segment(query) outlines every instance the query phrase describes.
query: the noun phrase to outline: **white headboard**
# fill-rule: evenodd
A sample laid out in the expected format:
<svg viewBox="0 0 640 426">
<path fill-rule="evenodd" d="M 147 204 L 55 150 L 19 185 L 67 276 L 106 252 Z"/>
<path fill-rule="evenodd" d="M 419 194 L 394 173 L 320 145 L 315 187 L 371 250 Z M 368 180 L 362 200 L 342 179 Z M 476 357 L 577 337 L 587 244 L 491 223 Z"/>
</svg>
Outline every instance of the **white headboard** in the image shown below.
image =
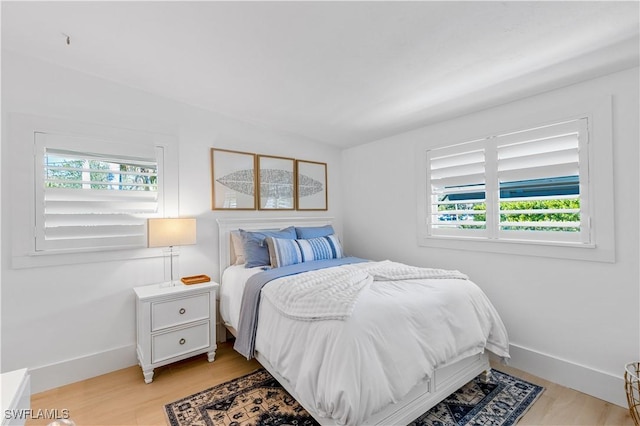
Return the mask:
<svg viewBox="0 0 640 426">
<path fill-rule="evenodd" d="M 235 262 L 235 253 L 233 253 L 233 246 L 231 243 L 231 232 L 240 229 L 248 230 L 275 229 L 281 229 L 290 226 L 321 226 L 333 223 L 333 217 L 288 217 L 268 218 L 264 217 L 262 218 L 220 218 L 216 220 L 218 224 L 219 232 L 219 256 L 220 280 L 224 270 Z"/>
</svg>

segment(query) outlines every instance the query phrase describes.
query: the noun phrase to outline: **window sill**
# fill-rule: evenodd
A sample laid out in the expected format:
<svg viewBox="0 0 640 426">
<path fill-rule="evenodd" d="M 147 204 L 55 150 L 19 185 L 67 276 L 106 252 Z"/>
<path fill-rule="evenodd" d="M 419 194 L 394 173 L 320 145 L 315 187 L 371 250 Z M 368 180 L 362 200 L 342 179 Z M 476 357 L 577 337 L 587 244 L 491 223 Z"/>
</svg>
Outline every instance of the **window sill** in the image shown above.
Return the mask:
<svg viewBox="0 0 640 426">
<path fill-rule="evenodd" d="M 164 253 L 159 249 L 138 248 L 138 249 L 86 251 L 46 252 L 34 252 L 22 255 L 12 255 L 12 268 L 17 269 L 44 267 L 64 265 L 130 260 L 146 258 L 162 257 Z"/>
<path fill-rule="evenodd" d="M 569 243 L 560 243 L 543 241 L 493 240 L 474 238 L 432 236 L 418 238 L 418 245 L 423 247 L 484 252 L 503 254 L 543 257 L 562 259 L 603 262 L 610 263 L 615 263 L 615 250 L 599 247 L 595 244 Z"/>
</svg>

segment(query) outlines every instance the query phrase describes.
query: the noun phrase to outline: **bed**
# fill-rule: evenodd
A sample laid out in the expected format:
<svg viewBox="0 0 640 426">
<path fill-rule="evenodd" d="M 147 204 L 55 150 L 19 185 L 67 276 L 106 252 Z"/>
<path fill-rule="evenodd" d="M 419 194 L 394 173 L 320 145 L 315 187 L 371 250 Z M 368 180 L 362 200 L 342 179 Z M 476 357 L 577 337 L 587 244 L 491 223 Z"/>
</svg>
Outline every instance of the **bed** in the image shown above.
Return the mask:
<svg viewBox="0 0 640 426">
<path fill-rule="evenodd" d="M 465 276 L 455 271 L 438 271 L 446 275 L 432 277 L 433 271 L 388 261 L 378 262 L 348 258 L 331 260 L 345 263 L 301 273 L 295 272 L 273 280 L 258 290 L 255 329 L 252 345 L 245 347 L 247 316 L 242 304 L 248 305 L 244 289 L 267 268 L 237 266 L 233 238 L 238 238 L 237 230 L 252 231 L 293 227 L 313 230 L 330 227 L 332 218 L 298 218 L 244 219 L 218 219 L 220 267 L 221 272 L 220 313 L 225 326 L 236 338 L 236 349 L 244 355 L 254 356 L 303 407 L 322 425 L 362 424 L 393 425 L 408 424 L 459 388 L 480 374 L 488 375 L 490 370 L 487 349 L 506 360 L 509 356 L 506 330 L 497 313 L 482 291 Z M 308 311 L 297 311 L 289 305 L 282 282 L 288 280 L 304 287 L 306 281 L 351 277 L 359 286 L 355 296 L 343 297 L 349 286 L 343 286 L 337 300 L 348 300 L 338 313 L 313 306 L 313 319 L 304 317 Z M 432 302 L 424 302 L 418 292 L 429 291 Z M 284 265 L 281 271 L 306 265 Z M 275 237 L 269 243 L 284 242 Z"/>
</svg>

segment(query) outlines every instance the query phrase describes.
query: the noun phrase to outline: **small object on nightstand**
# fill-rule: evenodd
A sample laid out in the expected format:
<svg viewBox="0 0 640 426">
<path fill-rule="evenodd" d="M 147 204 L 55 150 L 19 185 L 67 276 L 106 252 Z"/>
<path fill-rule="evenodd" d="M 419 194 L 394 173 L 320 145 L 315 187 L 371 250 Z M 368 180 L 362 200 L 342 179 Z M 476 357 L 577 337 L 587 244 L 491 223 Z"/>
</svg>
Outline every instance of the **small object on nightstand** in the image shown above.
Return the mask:
<svg viewBox="0 0 640 426">
<path fill-rule="evenodd" d="M 203 274 L 201 275 L 196 275 L 192 276 L 182 277 L 181 280 L 185 285 L 189 285 L 194 284 L 209 282 L 211 281 L 209 276 Z"/>
<path fill-rule="evenodd" d="M 207 353 L 209 362 L 214 361 L 216 349 L 216 295 L 219 285 L 213 282 L 194 286 L 181 285 L 169 287 L 159 284 L 133 288 L 136 296 L 137 340 L 137 355 L 146 383 L 152 383 L 155 368 L 203 353 Z"/>
</svg>

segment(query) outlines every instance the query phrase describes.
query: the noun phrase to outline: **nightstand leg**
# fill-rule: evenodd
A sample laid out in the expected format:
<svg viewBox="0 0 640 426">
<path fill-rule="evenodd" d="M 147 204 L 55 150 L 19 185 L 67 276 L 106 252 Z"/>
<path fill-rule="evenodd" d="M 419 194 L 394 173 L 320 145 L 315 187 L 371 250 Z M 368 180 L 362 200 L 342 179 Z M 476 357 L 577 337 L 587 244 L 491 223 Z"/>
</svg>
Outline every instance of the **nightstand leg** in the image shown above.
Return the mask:
<svg viewBox="0 0 640 426">
<path fill-rule="evenodd" d="M 215 358 L 216 350 L 217 346 L 214 346 L 212 351 L 211 351 L 207 353 L 209 362 L 213 362 Z"/>
<path fill-rule="evenodd" d="M 143 369 L 143 373 L 145 382 L 146 383 L 148 384 L 152 382 L 154 373 L 153 372 L 153 368 L 149 368 L 147 369 Z"/>
</svg>

